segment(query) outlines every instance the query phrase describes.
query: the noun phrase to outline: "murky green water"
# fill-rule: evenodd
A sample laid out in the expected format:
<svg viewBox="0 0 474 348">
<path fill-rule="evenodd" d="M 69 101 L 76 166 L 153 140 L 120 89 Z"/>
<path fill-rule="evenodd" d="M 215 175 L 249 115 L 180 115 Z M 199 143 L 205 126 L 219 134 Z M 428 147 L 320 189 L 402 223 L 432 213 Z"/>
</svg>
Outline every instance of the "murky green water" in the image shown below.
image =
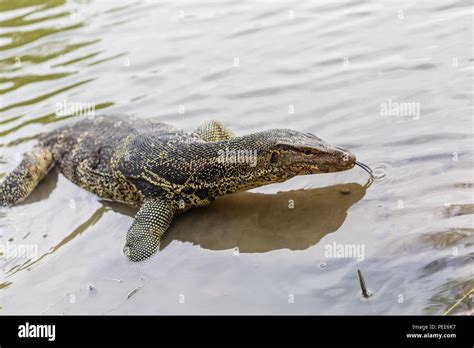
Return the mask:
<svg viewBox="0 0 474 348">
<path fill-rule="evenodd" d="M 36 246 L 37 255 L 29 259 L 4 254 L 0 262 L 0 313 L 293 313 L 344 314 L 467 314 L 473 308 L 467 295 L 474 287 L 473 165 L 472 146 L 472 4 L 468 1 L 375 1 L 299 2 L 239 1 L 215 2 L 37 1 L 14 1 L 0 2 L 0 176 L 12 170 L 40 134 L 80 117 L 57 112 L 60 105 L 94 105 L 97 113 L 127 113 L 142 117 L 155 117 L 190 131 L 205 119 L 220 119 L 239 135 L 270 128 L 290 128 L 314 133 L 333 144 L 347 147 L 375 170 L 379 179 L 367 186 L 367 174 L 357 168 L 347 172 L 304 177 L 218 200 L 210 207 L 196 210 L 180 217 L 169 231 L 159 253 L 146 263 L 132 264 L 121 254 L 125 236 L 135 211 L 123 205 L 104 202 L 52 171 L 25 204 L 0 211 L 0 243 L 4 246 Z M 363 251 L 363 257 L 331 257 L 326 251 L 335 245 L 354 245 Z M 362 269 L 372 296 L 368 301 L 361 296 L 356 269 Z"/>
</svg>

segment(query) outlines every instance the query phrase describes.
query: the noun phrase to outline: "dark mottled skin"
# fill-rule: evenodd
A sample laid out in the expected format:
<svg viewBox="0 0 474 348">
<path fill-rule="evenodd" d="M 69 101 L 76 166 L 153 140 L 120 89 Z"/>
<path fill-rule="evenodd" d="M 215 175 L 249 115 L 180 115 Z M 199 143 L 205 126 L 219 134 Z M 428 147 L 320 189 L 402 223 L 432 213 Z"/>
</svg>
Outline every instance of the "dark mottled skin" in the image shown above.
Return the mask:
<svg viewBox="0 0 474 348">
<path fill-rule="evenodd" d="M 164 190 L 150 184 L 150 182 L 141 178 L 145 164 L 152 160 L 153 153 L 149 149 L 158 145 L 171 151 L 172 143 L 191 141 L 202 141 L 195 135 L 185 133 L 171 126 L 165 124 L 142 119 L 135 119 L 125 116 L 101 116 L 93 119 L 85 119 L 72 125 L 61 128 L 46 135 L 41 140 L 42 144 L 51 149 L 55 163 L 66 177 L 77 185 L 95 193 L 102 198 L 125 202 L 134 205 L 140 205 L 145 197 L 160 197 L 166 194 Z M 136 148 L 124 147 L 128 144 L 141 144 Z"/>
<path fill-rule="evenodd" d="M 0 205 L 14 204 L 25 198 L 53 165 L 57 165 L 62 173 L 71 181 L 103 198 L 127 203 L 141 208 L 128 233 L 124 252 L 132 260 L 142 260 L 151 255 L 157 248 L 162 236 L 176 215 L 192 207 L 208 205 L 216 197 L 276 182 L 281 182 L 298 175 L 333 172 L 353 168 L 356 156 L 345 150 L 331 146 L 314 135 L 286 129 L 275 129 L 238 137 L 216 121 L 210 121 L 193 132 L 188 133 L 171 126 L 151 120 L 105 115 L 91 119 L 84 119 L 41 136 L 39 143 L 24 159 L 21 164 L 0 183 Z M 223 160 L 222 153 L 229 151 L 256 154 L 252 162 Z"/>
</svg>

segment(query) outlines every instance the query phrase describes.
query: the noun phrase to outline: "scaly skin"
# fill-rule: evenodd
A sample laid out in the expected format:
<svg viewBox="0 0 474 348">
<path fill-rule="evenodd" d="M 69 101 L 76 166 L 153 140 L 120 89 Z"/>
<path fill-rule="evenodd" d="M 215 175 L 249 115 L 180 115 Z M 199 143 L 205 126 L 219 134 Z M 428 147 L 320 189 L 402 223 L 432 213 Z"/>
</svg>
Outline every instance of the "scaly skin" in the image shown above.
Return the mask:
<svg viewBox="0 0 474 348">
<path fill-rule="evenodd" d="M 101 116 L 92 120 L 86 119 L 44 135 L 33 151 L 26 155 L 21 164 L 0 183 L 0 205 L 15 204 L 25 199 L 52 166 L 57 165 L 62 173 L 71 181 L 105 199 L 127 203 L 140 208 L 132 225 L 128 232 L 124 252 L 130 260 L 139 261 L 147 258 L 157 250 L 163 233 L 167 230 L 175 215 L 194 207 L 209 205 L 216 197 L 282 181 L 298 175 L 334 172 L 352 168 L 355 163 L 355 156 L 346 150 L 331 146 L 312 134 L 283 129 L 275 129 L 238 137 L 218 122 L 211 121 L 202 125 L 194 133 L 187 133 L 168 125 L 151 120 L 135 119 L 124 116 Z"/>
</svg>

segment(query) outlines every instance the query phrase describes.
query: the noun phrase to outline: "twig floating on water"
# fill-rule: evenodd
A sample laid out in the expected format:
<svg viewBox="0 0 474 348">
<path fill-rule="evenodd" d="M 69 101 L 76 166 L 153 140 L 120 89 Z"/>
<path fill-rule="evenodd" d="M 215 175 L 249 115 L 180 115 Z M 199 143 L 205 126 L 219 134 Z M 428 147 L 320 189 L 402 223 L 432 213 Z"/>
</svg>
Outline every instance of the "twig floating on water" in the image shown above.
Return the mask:
<svg viewBox="0 0 474 348">
<path fill-rule="evenodd" d="M 357 270 L 359 278 L 361 288 L 362 292 L 362 294 L 365 298 L 369 298 L 371 295 L 371 294 L 367 289 L 365 282 L 365 280 L 361 271 L 362 270 Z"/>
<path fill-rule="evenodd" d="M 136 294 L 137 291 L 141 289 L 142 286 L 138 286 L 138 287 L 132 290 L 127 296 L 127 301 L 130 298 L 135 294 Z"/>
</svg>

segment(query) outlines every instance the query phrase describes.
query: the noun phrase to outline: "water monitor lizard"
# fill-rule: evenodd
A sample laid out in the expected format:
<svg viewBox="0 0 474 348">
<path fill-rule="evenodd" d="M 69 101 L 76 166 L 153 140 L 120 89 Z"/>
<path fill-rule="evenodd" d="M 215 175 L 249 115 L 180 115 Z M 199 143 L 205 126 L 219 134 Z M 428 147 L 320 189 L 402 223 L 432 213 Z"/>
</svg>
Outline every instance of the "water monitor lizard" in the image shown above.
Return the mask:
<svg viewBox="0 0 474 348">
<path fill-rule="evenodd" d="M 81 187 L 105 199 L 127 203 L 140 208 L 127 234 L 123 253 L 131 260 L 140 261 L 152 255 L 158 247 L 163 233 L 167 230 L 176 214 L 184 212 L 192 207 L 209 205 L 216 197 L 286 180 L 298 175 L 334 172 L 348 170 L 358 163 L 354 155 L 347 150 L 330 145 L 314 135 L 286 129 L 273 129 L 237 137 L 220 123 L 216 121 L 209 121 L 203 124 L 195 131 L 189 133 L 151 119 L 144 119 L 121 116 L 104 115 L 93 119 L 84 119 L 40 136 L 38 144 L 24 156 L 22 162 L 0 182 L 0 205 L 6 206 L 20 202 L 25 199 L 53 166 L 57 166 L 64 176 Z"/>
</svg>

